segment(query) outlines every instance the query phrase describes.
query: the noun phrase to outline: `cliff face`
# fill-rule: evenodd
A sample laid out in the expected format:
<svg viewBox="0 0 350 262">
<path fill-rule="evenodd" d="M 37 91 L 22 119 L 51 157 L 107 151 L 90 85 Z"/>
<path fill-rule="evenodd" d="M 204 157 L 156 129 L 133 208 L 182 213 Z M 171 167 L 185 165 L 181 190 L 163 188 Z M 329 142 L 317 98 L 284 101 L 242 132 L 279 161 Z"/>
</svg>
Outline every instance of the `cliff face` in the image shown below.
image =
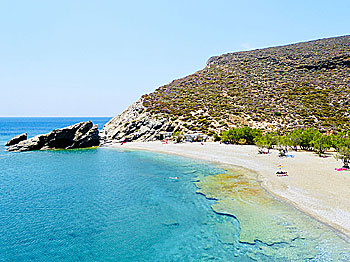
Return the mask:
<svg viewBox="0 0 350 262">
<path fill-rule="evenodd" d="M 168 118 L 162 116 L 158 114 L 153 114 L 149 112 L 143 104 L 143 99 L 141 98 L 130 106 L 121 114 L 117 116 L 111 120 L 105 125 L 100 133 L 101 139 L 103 144 L 113 141 L 143 141 L 152 140 L 156 139 L 158 134 L 162 131 L 172 131 L 173 128 Z"/>
<path fill-rule="evenodd" d="M 341 130 L 348 129 L 350 125 L 350 36 L 343 36 L 283 46 L 243 52 L 231 53 L 213 57 L 209 59 L 205 68 L 195 73 L 167 84 L 144 96 L 120 115 L 109 122 L 103 129 L 102 134 L 107 141 L 124 139 L 142 141 L 153 139 L 162 131 L 168 131 L 181 130 L 185 132 L 202 132 L 210 135 L 232 127 L 246 125 L 271 131 L 282 131 L 294 129 L 300 127 L 314 127 L 322 130 Z"/>
</svg>

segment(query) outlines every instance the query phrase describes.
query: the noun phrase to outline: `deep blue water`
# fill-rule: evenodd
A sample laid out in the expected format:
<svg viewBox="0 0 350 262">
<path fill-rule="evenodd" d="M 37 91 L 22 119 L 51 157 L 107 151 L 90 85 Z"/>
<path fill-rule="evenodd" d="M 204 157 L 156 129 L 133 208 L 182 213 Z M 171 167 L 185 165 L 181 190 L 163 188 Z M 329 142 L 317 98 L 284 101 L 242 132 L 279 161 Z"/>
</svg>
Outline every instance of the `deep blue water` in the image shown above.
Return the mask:
<svg viewBox="0 0 350 262">
<path fill-rule="evenodd" d="M 235 219 L 214 214 L 210 208 L 210 201 L 195 192 L 196 188 L 192 180 L 199 174 L 215 174 L 220 171 L 212 166 L 180 158 L 148 153 L 102 149 L 92 150 L 42 151 L 19 153 L 5 152 L 4 143 L 14 135 L 25 132 L 32 136 L 88 119 L 76 118 L 0 118 L 0 212 L 0 261 L 197 261 L 213 257 L 228 258 L 233 257 L 234 250 L 227 249 L 219 240 L 213 228 L 218 221 L 229 221 L 237 226 Z M 108 119 L 96 119 L 92 121 L 102 126 Z M 168 176 L 179 176 L 179 181 L 171 180 Z"/>
<path fill-rule="evenodd" d="M 91 120 L 94 124 L 98 124 L 99 128 L 101 129 L 105 123 L 109 121 L 112 118 L 102 117 L 26 117 L 22 118 L 18 117 L 0 117 L 0 146 L 3 146 L 4 142 L 5 141 L 11 138 L 15 135 L 27 132 L 28 137 L 49 132 L 55 129 L 65 127 L 82 121 L 86 121 Z"/>
<path fill-rule="evenodd" d="M 213 175 L 224 171 L 212 165 L 179 157 L 136 151 L 122 151 L 101 148 L 84 150 L 42 151 L 15 153 L 5 152 L 4 143 L 14 135 L 25 132 L 32 136 L 88 119 L 80 118 L 0 118 L 0 261 L 252 261 L 250 254 L 254 253 L 259 257 L 259 250 L 266 245 L 259 243 L 251 245 L 238 242 L 239 224 L 234 217 L 215 214 L 209 206 L 214 202 L 197 193 L 193 182 L 198 175 Z M 101 127 L 110 119 L 104 118 L 90 118 Z M 273 257 L 261 256 L 259 260 L 274 261 Z M 179 176 L 179 180 L 168 179 L 175 176 Z"/>
</svg>

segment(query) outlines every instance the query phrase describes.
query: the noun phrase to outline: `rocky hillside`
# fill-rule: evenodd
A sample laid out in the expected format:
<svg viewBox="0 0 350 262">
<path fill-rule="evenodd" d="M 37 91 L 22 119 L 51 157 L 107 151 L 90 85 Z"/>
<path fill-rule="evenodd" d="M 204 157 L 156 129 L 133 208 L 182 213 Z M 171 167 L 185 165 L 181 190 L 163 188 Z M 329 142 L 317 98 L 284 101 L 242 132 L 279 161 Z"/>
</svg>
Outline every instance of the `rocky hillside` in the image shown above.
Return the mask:
<svg viewBox="0 0 350 262">
<path fill-rule="evenodd" d="M 102 135 L 107 141 L 124 139 L 143 141 L 153 139 L 162 131 L 182 130 L 187 133 L 198 132 L 209 134 L 218 133 L 231 127 L 247 125 L 265 130 L 282 132 L 301 127 L 314 127 L 321 130 L 343 130 L 349 128 L 350 121 L 350 36 L 343 36 L 277 47 L 241 52 L 231 53 L 213 57 L 209 59 L 205 68 L 193 74 L 160 87 L 150 94 L 145 95 L 120 115 L 111 120 L 102 130 Z"/>
</svg>

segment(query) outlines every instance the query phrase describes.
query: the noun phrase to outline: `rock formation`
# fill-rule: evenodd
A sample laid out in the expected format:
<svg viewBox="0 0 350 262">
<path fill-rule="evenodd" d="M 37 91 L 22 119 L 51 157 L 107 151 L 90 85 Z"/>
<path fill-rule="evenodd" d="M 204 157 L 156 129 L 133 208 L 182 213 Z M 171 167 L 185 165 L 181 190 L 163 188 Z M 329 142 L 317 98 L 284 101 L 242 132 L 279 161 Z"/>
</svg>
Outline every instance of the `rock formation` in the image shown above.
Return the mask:
<svg viewBox="0 0 350 262">
<path fill-rule="evenodd" d="M 99 146 L 99 133 L 98 126 L 93 124 L 90 120 L 89 122 L 82 122 L 63 128 L 54 130 L 47 134 L 39 135 L 34 137 L 27 140 L 23 140 L 9 146 L 7 150 L 10 151 L 29 151 L 36 150 L 59 149 L 64 149 L 83 148 L 95 146 Z M 9 142 L 15 139 L 15 137 L 9 141 Z"/>
<path fill-rule="evenodd" d="M 15 136 L 7 142 L 5 146 L 9 146 L 14 145 L 24 140 L 27 140 L 27 133 L 22 133 L 24 134 L 17 135 Z"/>
<path fill-rule="evenodd" d="M 311 127 L 326 131 L 343 131 L 350 128 L 350 110 L 349 106 L 350 96 L 350 36 L 343 36 L 283 46 L 226 54 L 209 58 L 205 68 L 195 73 L 160 87 L 153 92 L 145 95 L 120 115 L 111 120 L 103 129 L 101 135 L 105 142 L 126 140 L 139 141 L 145 141 L 154 139 L 163 131 L 181 131 L 185 133 L 204 133 L 210 136 L 233 127 L 246 125 L 268 131 L 284 132 L 303 127 Z"/>
<path fill-rule="evenodd" d="M 143 105 L 143 99 L 141 98 L 130 106 L 129 108 L 122 113 L 111 120 L 104 126 L 100 134 L 101 140 L 103 144 L 105 144 L 111 141 L 144 141 L 156 139 L 158 134 L 163 131 L 167 131 L 169 132 L 174 130 L 173 123 L 167 118 L 163 118 L 156 115 L 153 115 L 149 112 L 146 109 Z"/>
</svg>

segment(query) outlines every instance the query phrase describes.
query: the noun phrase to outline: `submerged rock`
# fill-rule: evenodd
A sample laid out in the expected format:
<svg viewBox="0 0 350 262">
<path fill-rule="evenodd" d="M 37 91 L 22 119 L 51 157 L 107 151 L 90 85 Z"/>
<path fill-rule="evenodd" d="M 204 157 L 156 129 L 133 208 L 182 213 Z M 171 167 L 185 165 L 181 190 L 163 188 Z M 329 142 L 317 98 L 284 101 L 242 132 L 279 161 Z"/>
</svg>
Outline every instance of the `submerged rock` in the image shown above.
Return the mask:
<svg viewBox="0 0 350 262">
<path fill-rule="evenodd" d="M 83 148 L 95 146 L 99 146 L 99 133 L 98 126 L 93 124 L 90 120 L 87 122 L 82 122 L 66 127 L 59 129 L 54 130 L 47 134 L 39 135 L 34 137 L 27 140 L 20 141 L 15 144 L 10 145 L 7 150 L 10 151 L 30 151 L 35 150 L 58 149 L 64 149 Z"/>
<path fill-rule="evenodd" d="M 24 140 L 27 140 L 27 133 L 22 133 L 24 134 L 17 135 L 15 136 L 7 142 L 5 146 L 9 146 L 14 145 Z"/>
</svg>

